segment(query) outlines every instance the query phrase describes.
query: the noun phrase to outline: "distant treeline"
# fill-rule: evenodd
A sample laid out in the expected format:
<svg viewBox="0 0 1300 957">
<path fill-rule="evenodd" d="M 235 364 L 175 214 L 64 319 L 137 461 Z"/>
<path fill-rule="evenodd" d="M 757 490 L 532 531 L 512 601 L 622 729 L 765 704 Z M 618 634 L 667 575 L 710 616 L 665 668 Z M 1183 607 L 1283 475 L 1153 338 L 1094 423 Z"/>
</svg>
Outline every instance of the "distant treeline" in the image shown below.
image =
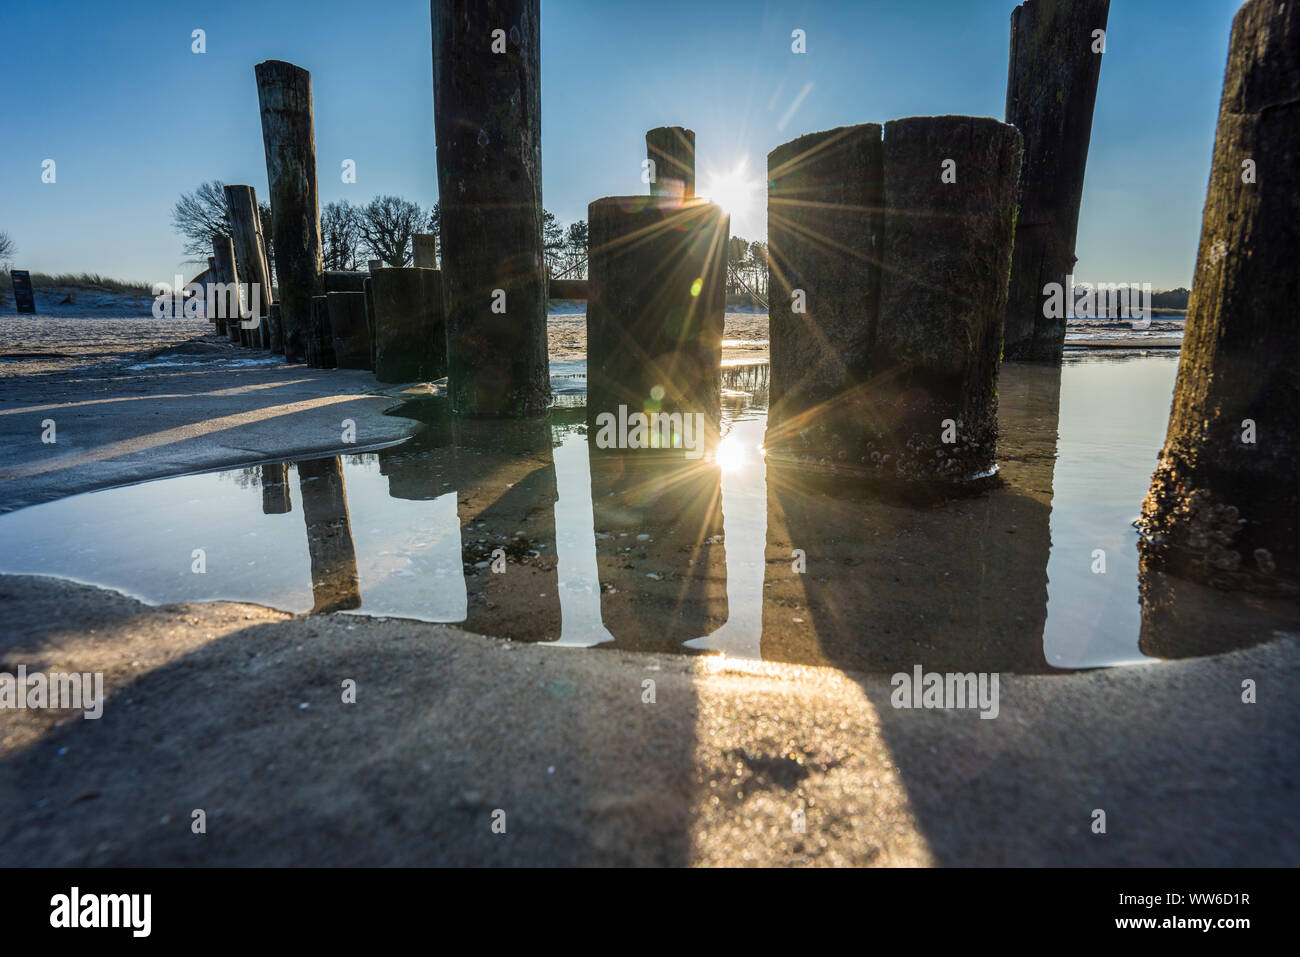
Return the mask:
<svg viewBox="0 0 1300 957">
<path fill-rule="evenodd" d="M 1178 310 L 1186 310 L 1188 306 L 1190 291 L 1181 287 L 1173 290 L 1162 292 L 1153 292 L 1151 305 L 1155 308 Z"/>
<path fill-rule="evenodd" d="M 321 210 L 322 264 L 329 270 L 362 270 L 372 258 L 390 266 L 409 266 L 414 260 L 414 236 L 423 232 L 438 236 L 438 251 L 441 255 L 440 225 L 441 213 L 439 202 L 427 209 L 406 198 L 382 194 L 359 206 L 344 200 L 327 203 Z M 183 195 L 172 210 L 173 228 L 182 235 L 188 262 L 207 264 L 214 236 L 231 234 L 222 181 L 210 181 Z M 543 211 L 543 251 L 549 274 L 585 279 L 588 229 L 586 221 L 563 225 L 550 211 Z M 259 203 L 270 264 L 275 268 L 269 203 Z"/>
</svg>

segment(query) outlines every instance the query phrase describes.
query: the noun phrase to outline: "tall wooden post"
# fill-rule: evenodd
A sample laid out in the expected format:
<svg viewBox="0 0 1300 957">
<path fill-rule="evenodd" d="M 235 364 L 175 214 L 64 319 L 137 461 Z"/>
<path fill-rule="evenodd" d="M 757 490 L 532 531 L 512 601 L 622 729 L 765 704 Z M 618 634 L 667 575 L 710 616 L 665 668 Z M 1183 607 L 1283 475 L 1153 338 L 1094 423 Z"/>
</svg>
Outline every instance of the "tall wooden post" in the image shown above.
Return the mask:
<svg viewBox="0 0 1300 957">
<path fill-rule="evenodd" d="M 311 322 L 311 299 L 323 293 L 323 270 L 310 72 L 279 60 L 269 60 L 255 66 L 258 89 L 272 212 L 273 240 L 281 306 L 282 335 L 286 359 L 295 363 L 305 361 L 306 338 Z"/>
<path fill-rule="evenodd" d="M 805 135 L 775 148 L 768 157 L 769 290 L 771 376 L 767 447 L 837 456 L 851 443 L 850 434 L 867 416 L 861 405 L 879 307 L 884 237 L 882 126 L 864 124 Z"/>
<path fill-rule="evenodd" d="M 550 400 L 546 320 L 547 291 L 542 252 L 542 183 L 540 137 L 540 0 L 431 0 L 437 169 L 441 205 L 442 275 L 448 342 L 448 376 L 452 407 L 458 414 L 532 416 L 545 412 Z"/>
<path fill-rule="evenodd" d="M 680 127 L 659 127 L 646 132 L 647 158 L 653 163 L 654 176 L 650 184 L 652 195 L 667 195 L 687 199 L 695 197 L 695 134 L 693 130 Z"/>
<path fill-rule="evenodd" d="M 590 244 L 590 282 L 587 314 L 588 372 L 587 416 L 590 428 L 599 430 L 606 413 L 619 422 L 646 412 L 704 417 L 689 420 L 692 429 L 698 421 L 706 427 L 704 435 L 693 434 L 698 450 L 710 448 L 719 430 L 722 340 L 725 308 L 725 258 L 730 218 L 717 206 L 697 199 L 685 203 L 669 197 L 611 197 L 589 204 Z M 596 447 L 609 448 L 604 432 L 596 436 Z"/>
<path fill-rule="evenodd" d="M 1025 142 L 1018 197 L 1019 211 L 1006 310 L 1004 355 L 1009 359 L 1060 359 L 1064 348 L 1065 318 L 1045 316 L 1043 287 L 1049 283 L 1065 284 L 1074 267 L 1077 226 L 1110 0 L 1027 0 L 1013 10 L 1005 122 L 1019 128 Z"/>
<path fill-rule="evenodd" d="M 213 237 L 213 248 L 216 271 L 216 286 L 215 295 L 209 297 L 209 304 L 215 308 L 216 314 L 225 324 L 226 331 L 231 342 L 241 343 L 240 310 L 240 299 L 238 293 L 238 275 L 232 238 L 224 234 Z"/>
<path fill-rule="evenodd" d="M 989 118 L 960 116 L 911 117 L 884 124 L 884 260 L 879 317 L 870 363 L 879 402 L 870 420 L 876 433 L 866 451 L 880 454 L 879 468 L 898 480 L 961 483 L 990 476 L 995 466 L 997 430 L 997 389 L 1008 273 L 1013 252 L 1015 193 L 1023 148 L 1017 129 Z"/>
<path fill-rule="evenodd" d="M 1286 594 L 1300 594 L 1300 569 L 1297 565 L 1300 457 L 1300 413 L 1297 386 L 1297 357 L 1300 353 L 1300 57 L 1300 3 L 1248 0 L 1234 18 L 1198 255 L 1168 433 L 1139 522 L 1144 563 L 1220 587 Z"/>
<path fill-rule="evenodd" d="M 254 187 L 243 185 L 227 185 L 225 191 L 239 273 L 248 286 L 250 307 L 256 295 L 258 326 L 257 330 L 262 346 L 277 352 L 283 349 L 282 340 L 271 326 L 269 316 L 272 293 L 269 268 L 265 256 L 263 236 Z"/>
</svg>

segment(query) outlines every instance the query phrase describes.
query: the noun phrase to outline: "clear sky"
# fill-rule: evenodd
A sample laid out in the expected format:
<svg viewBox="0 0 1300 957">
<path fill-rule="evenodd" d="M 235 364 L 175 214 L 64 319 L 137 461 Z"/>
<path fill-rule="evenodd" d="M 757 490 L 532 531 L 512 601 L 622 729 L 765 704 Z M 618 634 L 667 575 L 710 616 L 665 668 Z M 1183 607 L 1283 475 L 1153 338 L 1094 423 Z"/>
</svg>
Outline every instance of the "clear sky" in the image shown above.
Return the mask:
<svg viewBox="0 0 1300 957">
<path fill-rule="evenodd" d="M 263 59 L 286 59 L 312 71 L 321 201 L 395 193 L 429 206 L 436 198 L 429 8 L 424 0 L 228 0 L 45 0 L 6 5 L 0 74 L 7 104 L 0 156 L 0 226 L 19 247 L 15 266 L 43 272 L 90 271 L 125 279 L 168 281 L 182 266 L 181 241 L 170 226 L 170 209 L 180 194 L 209 179 L 252 184 L 264 200 L 267 190 L 253 65 Z M 645 130 L 659 125 L 685 125 L 696 130 L 699 187 L 745 163 L 740 179 L 763 180 L 769 150 L 798 135 L 842 125 L 942 112 L 1003 117 L 1012 0 L 542 0 L 543 201 L 564 223 L 586 217 L 586 204 L 602 196 L 640 193 Z M 1231 21 L 1239 0 L 1112 0 L 1080 222 L 1077 276 L 1084 281 L 1151 282 L 1156 290 L 1191 284 Z M 761 187 L 733 207 L 732 234 L 765 239 L 765 199 Z M 342 160 L 356 160 L 357 184 L 340 182 Z M 806 31 L 807 54 L 791 53 L 791 30 Z M 206 30 L 206 54 L 191 53 L 191 31 Z M 41 183 L 42 162 L 56 160 L 56 183 Z"/>
</svg>

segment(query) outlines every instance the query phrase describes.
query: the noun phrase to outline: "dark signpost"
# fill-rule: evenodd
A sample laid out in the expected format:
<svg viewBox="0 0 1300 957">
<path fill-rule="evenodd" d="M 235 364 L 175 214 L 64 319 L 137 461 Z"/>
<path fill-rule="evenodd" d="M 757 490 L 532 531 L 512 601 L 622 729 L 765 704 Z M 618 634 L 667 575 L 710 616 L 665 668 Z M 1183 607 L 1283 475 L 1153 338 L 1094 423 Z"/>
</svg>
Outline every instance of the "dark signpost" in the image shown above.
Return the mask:
<svg viewBox="0 0 1300 957">
<path fill-rule="evenodd" d="M 34 294 L 29 271 L 23 270 L 12 270 L 11 274 L 17 313 L 35 314 Z"/>
</svg>

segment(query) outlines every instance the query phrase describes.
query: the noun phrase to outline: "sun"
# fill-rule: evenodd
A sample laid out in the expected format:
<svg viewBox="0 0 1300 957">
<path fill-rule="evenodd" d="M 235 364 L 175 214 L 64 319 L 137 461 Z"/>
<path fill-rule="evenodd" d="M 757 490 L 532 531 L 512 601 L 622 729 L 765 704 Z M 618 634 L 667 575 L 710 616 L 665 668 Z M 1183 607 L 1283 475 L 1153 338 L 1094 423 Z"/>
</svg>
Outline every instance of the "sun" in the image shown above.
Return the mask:
<svg viewBox="0 0 1300 957">
<path fill-rule="evenodd" d="M 722 472 L 738 471 L 746 466 L 749 460 L 748 451 L 738 436 L 734 432 L 720 440 L 716 448 L 714 460 Z"/>
<path fill-rule="evenodd" d="M 763 184 L 756 179 L 752 178 L 748 170 L 748 158 L 744 157 L 731 171 L 720 173 L 708 171 L 701 195 L 721 207 L 724 212 L 735 215 L 751 211 L 755 201 L 755 195 Z"/>
</svg>

